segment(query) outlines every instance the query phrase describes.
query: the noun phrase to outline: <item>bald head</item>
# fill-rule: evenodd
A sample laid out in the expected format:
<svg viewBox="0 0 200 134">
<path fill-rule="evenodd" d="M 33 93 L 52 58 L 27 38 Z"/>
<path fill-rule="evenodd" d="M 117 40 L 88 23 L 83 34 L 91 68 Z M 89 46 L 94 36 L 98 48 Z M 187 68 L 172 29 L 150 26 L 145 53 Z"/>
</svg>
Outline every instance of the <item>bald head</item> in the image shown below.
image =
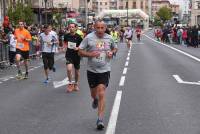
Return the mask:
<svg viewBox="0 0 200 134">
<path fill-rule="evenodd" d="M 96 31 L 96 35 L 100 38 L 102 38 L 104 36 L 106 29 L 107 26 L 106 25 L 104 21 L 102 20 L 97 20 L 94 25 L 95 31 Z"/>
</svg>

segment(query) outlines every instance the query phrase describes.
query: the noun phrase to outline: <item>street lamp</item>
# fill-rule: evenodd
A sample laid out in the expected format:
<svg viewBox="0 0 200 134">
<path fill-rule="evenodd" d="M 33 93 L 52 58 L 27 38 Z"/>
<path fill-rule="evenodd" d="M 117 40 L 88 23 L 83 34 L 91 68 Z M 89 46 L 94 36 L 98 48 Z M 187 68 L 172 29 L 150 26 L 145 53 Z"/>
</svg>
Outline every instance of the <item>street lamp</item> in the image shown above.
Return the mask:
<svg viewBox="0 0 200 134">
<path fill-rule="evenodd" d="M 128 26 L 128 0 L 127 0 L 126 4 L 127 8 L 127 28 Z"/>
<path fill-rule="evenodd" d="M 46 11 L 47 7 L 47 0 L 44 0 L 45 4 L 45 24 L 47 24 L 47 9 Z"/>
<path fill-rule="evenodd" d="M 3 0 L 3 15 L 5 18 L 6 14 L 6 4 L 5 0 Z"/>
<path fill-rule="evenodd" d="M 91 1 L 89 0 L 85 0 L 85 25 L 87 29 L 88 19 L 88 3 Z"/>
</svg>

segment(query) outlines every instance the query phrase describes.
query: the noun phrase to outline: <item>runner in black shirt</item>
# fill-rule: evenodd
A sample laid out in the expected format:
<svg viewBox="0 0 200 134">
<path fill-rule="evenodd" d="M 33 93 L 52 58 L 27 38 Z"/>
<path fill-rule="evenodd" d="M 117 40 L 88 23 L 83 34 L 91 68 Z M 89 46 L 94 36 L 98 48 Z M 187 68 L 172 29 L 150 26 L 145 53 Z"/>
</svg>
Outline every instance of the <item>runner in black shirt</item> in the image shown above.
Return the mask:
<svg viewBox="0 0 200 134">
<path fill-rule="evenodd" d="M 76 24 L 72 23 L 68 25 L 69 33 L 64 35 L 64 44 L 66 47 L 67 48 L 65 57 L 66 57 L 67 75 L 69 79 L 69 84 L 67 86 L 67 92 L 70 92 L 74 90 L 77 91 L 79 90 L 78 84 L 80 77 L 80 71 L 79 73 L 80 65 L 80 56 L 78 54 L 78 48 L 82 40 L 81 36 L 76 33 Z M 73 71 L 73 67 L 74 65 L 75 73 L 75 83 L 72 83 Z"/>
</svg>

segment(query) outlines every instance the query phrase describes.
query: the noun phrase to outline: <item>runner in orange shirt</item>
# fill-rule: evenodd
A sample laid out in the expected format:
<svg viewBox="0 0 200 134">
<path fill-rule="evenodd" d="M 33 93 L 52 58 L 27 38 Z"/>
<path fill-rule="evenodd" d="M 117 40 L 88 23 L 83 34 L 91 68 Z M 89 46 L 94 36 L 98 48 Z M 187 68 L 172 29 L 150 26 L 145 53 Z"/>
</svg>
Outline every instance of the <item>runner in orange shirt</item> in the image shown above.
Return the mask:
<svg viewBox="0 0 200 134">
<path fill-rule="evenodd" d="M 23 77 L 22 78 L 22 73 L 20 67 L 20 62 L 21 58 L 23 58 L 26 71 L 24 78 L 27 79 L 28 77 L 28 67 L 29 51 L 29 43 L 31 40 L 31 36 L 29 32 L 29 31 L 24 28 L 24 23 L 23 21 L 19 21 L 19 28 L 16 29 L 14 34 L 17 41 L 16 48 L 16 61 L 18 72 L 17 77 L 18 79 L 22 79 Z"/>
</svg>

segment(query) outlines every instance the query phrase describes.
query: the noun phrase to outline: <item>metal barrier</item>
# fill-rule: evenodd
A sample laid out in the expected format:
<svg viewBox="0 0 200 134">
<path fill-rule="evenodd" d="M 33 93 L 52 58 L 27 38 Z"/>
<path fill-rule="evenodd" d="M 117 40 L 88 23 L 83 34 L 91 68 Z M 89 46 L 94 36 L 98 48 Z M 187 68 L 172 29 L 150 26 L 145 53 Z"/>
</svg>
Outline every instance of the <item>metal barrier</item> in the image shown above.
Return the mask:
<svg viewBox="0 0 200 134">
<path fill-rule="evenodd" d="M 2 64 L 9 61 L 9 48 L 8 44 L 3 44 L 3 42 L 0 42 L 0 64 Z"/>
<path fill-rule="evenodd" d="M 8 64 L 9 66 L 9 49 L 10 49 L 8 44 L 3 44 L 3 42 L 0 42 L 0 68 L 5 68 Z M 30 42 L 30 51 L 29 52 L 30 58 L 34 58 L 32 57 L 36 56 L 36 47 L 34 43 L 32 42 Z"/>
</svg>

